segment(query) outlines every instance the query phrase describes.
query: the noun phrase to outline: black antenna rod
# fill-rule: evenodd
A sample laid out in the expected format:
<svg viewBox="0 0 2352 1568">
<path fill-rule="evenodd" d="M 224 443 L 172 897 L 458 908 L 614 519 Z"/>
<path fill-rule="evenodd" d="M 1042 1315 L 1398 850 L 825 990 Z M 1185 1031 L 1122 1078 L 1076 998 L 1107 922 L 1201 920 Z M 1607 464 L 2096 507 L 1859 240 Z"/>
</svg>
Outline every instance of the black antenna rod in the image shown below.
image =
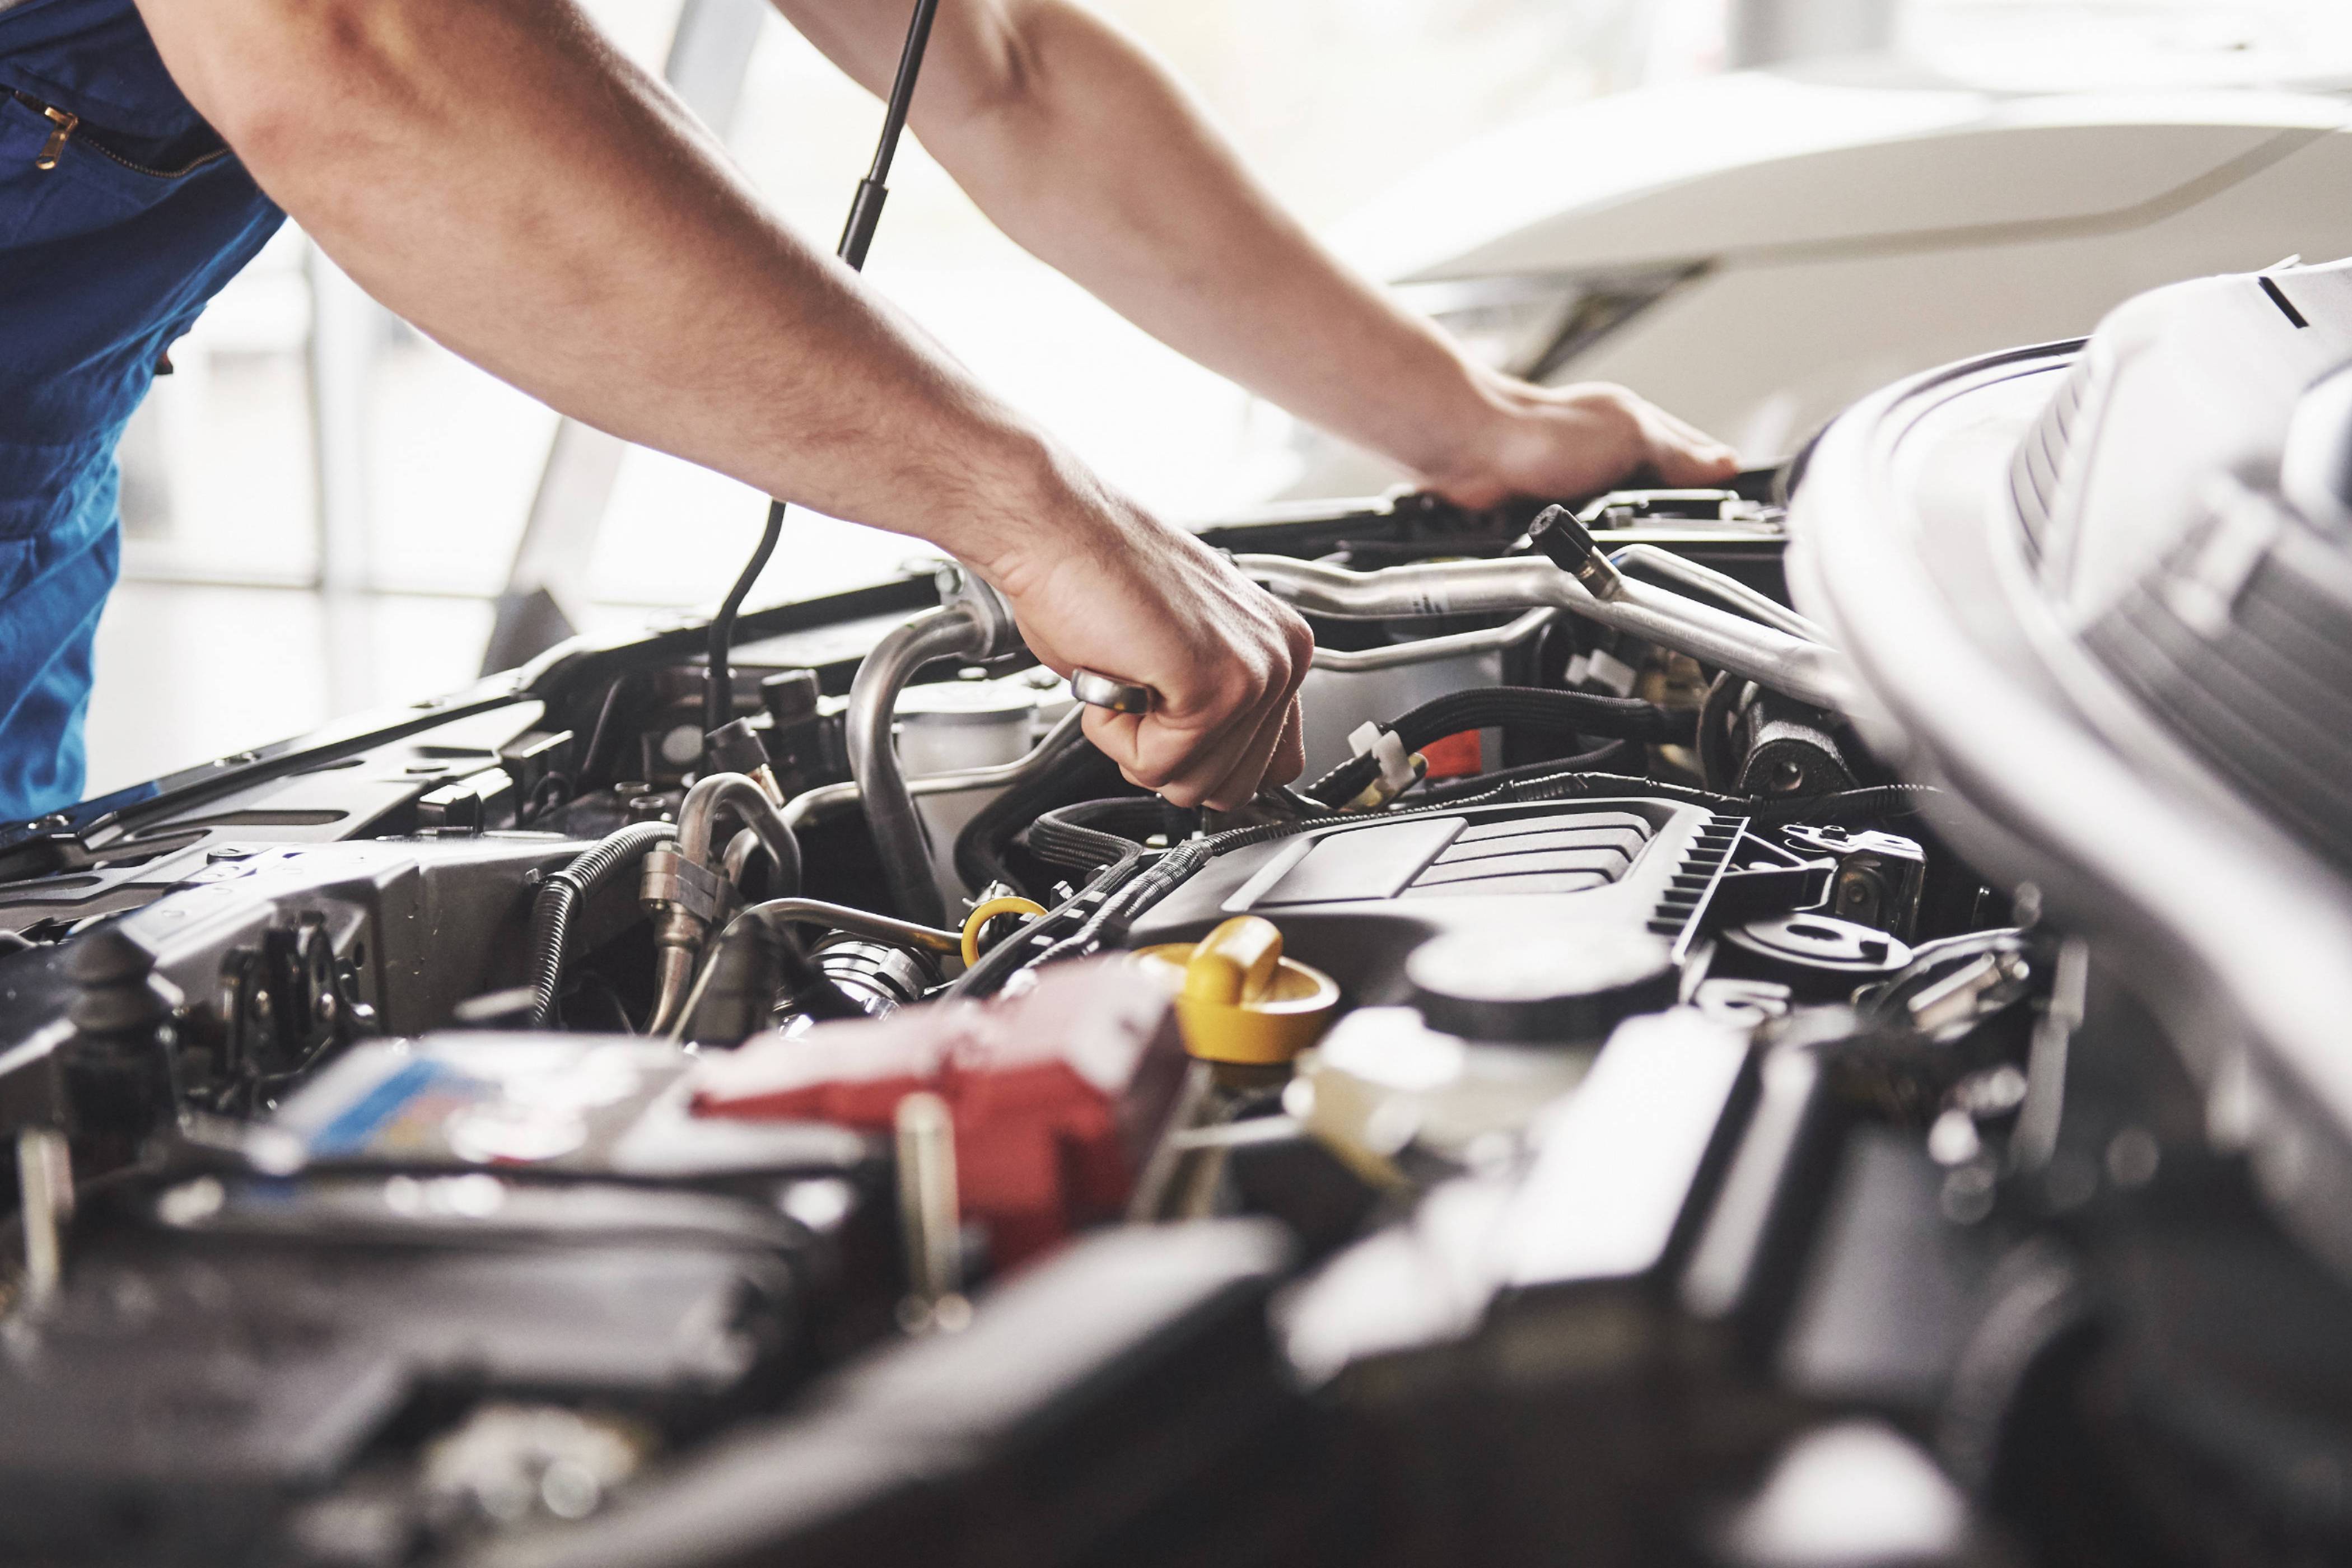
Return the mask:
<svg viewBox="0 0 2352 1568">
<path fill-rule="evenodd" d="M 861 272 L 887 195 L 887 179 L 906 124 L 939 0 L 917 0 L 886 108 L 884 125 L 868 174 L 860 181 L 835 254 L 852 269 Z M 787 508 L 784 501 L 771 500 L 762 536 L 750 561 L 730 589 L 709 626 L 703 726 L 707 735 L 730 722 L 734 709 L 730 656 L 735 626 L 742 603 L 769 562 L 780 540 Z"/>
</svg>

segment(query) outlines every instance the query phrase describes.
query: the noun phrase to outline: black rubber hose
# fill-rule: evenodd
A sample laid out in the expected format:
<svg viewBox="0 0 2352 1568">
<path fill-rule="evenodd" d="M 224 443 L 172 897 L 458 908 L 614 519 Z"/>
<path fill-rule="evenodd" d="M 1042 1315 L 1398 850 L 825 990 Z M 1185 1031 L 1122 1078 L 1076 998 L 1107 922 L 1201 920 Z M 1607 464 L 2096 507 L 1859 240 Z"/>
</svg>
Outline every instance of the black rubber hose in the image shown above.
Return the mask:
<svg viewBox="0 0 2352 1568">
<path fill-rule="evenodd" d="M 1695 736 L 1695 715 L 1642 700 L 1528 687 L 1498 687 L 1450 693 L 1414 709 L 1388 726 L 1409 752 L 1450 735 L 1486 728 L 1525 729 L 1599 736 L 1636 742 L 1688 744 Z M 1377 777 L 1378 763 L 1369 753 L 1341 763 L 1303 792 L 1326 805 L 1337 805 L 1355 796 Z"/>
<path fill-rule="evenodd" d="M 1580 773 L 1640 765 L 1643 757 L 1637 742 L 1615 740 L 1581 754 L 1513 768 L 1420 790 L 1403 804 L 1411 807 L 1460 804 L 1486 799 L 1493 795 L 1497 789 L 1527 782 L 1554 779 L 1565 773 Z"/>
<path fill-rule="evenodd" d="M 686 1041 L 732 1044 L 743 1040 L 762 1026 L 787 984 L 784 943 L 790 934 L 764 921 L 737 917 L 721 932 L 706 961 L 707 973 L 696 981 L 697 1001 L 693 1011 L 684 1021 L 680 1037 Z"/>
<path fill-rule="evenodd" d="M 686 1021 L 682 1038 L 704 1042 L 739 1042 L 763 1027 L 779 997 L 788 995 L 798 1009 L 819 1020 L 866 1017 L 866 1014 L 812 958 L 786 922 L 776 921 L 760 905 L 740 912 L 721 931 L 710 948 L 708 978 L 697 980 L 698 997 L 693 1014 Z"/>
<path fill-rule="evenodd" d="M 1937 793 L 1932 786 L 1911 784 L 1885 785 L 1790 799 L 1759 800 L 1633 775 L 1581 771 L 1509 781 L 1476 796 L 1447 803 L 1449 807 L 1500 802 L 1645 795 L 1700 805 L 1762 826 L 1853 821 L 1907 815 L 1919 809 Z"/>
<path fill-rule="evenodd" d="M 551 1026 L 562 980 L 572 914 L 577 904 L 625 870 L 635 868 L 654 847 L 675 837 L 674 826 L 651 822 L 622 827 L 546 879 L 534 898 L 530 934 L 532 1006 L 526 1021 L 532 1028 Z"/>
<path fill-rule="evenodd" d="M 1041 774 L 1007 789 L 971 819 L 958 836 L 954 848 L 954 865 L 967 888 L 982 889 L 995 881 L 1021 887 L 1005 864 L 1005 851 L 1015 837 L 1049 808 L 1070 800 L 1093 798 L 1120 784 L 1117 765 L 1090 744 L 1075 744 Z"/>
<path fill-rule="evenodd" d="M 705 733 L 721 728 L 732 717 L 733 691 L 730 656 L 735 627 L 742 603 L 770 561 L 779 542 L 788 508 L 782 500 L 771 500 L 760 539 L 752 554 L 731 586 L 708 628 L 704 712 Z"/>
<path fill-rule="evenodd" d="M 1052 865 L 1089 871 L 1144 847 L 1143 840 L 1163 827 L 1165 805 L 1156 797 L 1134 796 L 1080 802 L 1041 814 L 1028 829 L 1027 843 L 1032 855 Z"/>
</svg>

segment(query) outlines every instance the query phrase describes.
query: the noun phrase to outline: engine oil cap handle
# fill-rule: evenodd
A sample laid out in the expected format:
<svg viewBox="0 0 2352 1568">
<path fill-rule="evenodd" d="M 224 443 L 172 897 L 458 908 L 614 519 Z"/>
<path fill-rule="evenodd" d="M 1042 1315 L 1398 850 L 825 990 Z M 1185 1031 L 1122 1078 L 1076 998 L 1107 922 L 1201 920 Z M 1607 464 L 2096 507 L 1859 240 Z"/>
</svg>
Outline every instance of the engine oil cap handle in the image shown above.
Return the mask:
<svg viewBox="0 0 2352 1568">
<path fill-rule="evenodd" d="M 1150 713 L 1154 704 L 1154 694 L 1149 687 L 1120 681 L 1085 668 L 1078 668 L 1072 671 L 1070 683 L 1073 695 L 1079 702 L 1118 713 L 1140 715 Z"/>
<path fill-rule="evenodd" d="M 1225 921 L 1199 942 L 1156 945 L 1140 950 L 1136 959 L 1171 994 L 1187 1053 L 1204 1061 L 1251 1066 L 1279 1066 L 1316 1042 L 1335 1016 L 1340 993 L 1329 976 L 1283 955 L 1280 930 L 1261 917 L 1244 915 Z"/>
</svg>

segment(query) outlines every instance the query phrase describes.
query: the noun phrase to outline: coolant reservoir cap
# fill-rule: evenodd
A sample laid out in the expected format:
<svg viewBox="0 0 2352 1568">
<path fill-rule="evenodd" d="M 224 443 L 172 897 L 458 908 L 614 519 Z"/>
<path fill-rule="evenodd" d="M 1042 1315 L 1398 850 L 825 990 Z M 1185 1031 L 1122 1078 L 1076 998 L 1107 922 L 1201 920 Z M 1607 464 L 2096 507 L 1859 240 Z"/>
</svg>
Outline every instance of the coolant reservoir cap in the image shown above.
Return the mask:
<svg viewBox="0 0 2352 1568">
<path fill-rule="evenodd" d="M 1316 1041 L 1331 1022 L 1340 999 L 1338 984 L 1320 971 L 1283 956 L 1280 931 L 1263 917 L 1244 915 L 1225 921 L 1197 943 L 1170 943 L 1141 949 L 1137 961 L 1173 994 L 1175 1011 L 1188 1053 L 1202 1060 L 1256 1066 L 1283 1065 Z"/>
<path fill-rule="evenodd" d="M 1416 1005 L 1432 1027 L 1471 1039 L 1535 1043 L 1596 1042 L 1626 1016 L 1669 1005 L 1675 999 L 1677 977 L 1667 942 L 1649 932 L 1593 924 L 1542 932 L 1461 932 L 1430 941 L 1412 952 L 1405 965 Z"/>
</svg>

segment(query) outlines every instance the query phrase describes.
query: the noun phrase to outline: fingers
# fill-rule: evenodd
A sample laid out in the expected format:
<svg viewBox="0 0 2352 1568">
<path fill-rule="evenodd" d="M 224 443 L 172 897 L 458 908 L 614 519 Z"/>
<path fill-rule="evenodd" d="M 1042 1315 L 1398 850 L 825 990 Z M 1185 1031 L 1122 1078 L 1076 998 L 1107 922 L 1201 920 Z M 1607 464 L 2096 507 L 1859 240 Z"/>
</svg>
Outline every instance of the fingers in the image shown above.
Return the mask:
<svg viewBox="0 0 2352 1568">
<path fill-rule="evenodd" d="M 1225 710 L 1228 716 L 1213 722 L 1203 743 L 1196 743 L 1185 759 L 1155 784 L 1139 779 L 1177 805 L 1230 809 L 1251 799 L 1278 742 L 1284 718 L 1297 683 L 1284 660 L 1278 674 L 1269 668 L 1246 701 L 1234 701 Z"/>
<path fill-rule="evenodd" d="M 1147 686 L 1159 695 L 1152 711 L 1136 716 L 1090 709 L 1082 721 L 1083 732 L 1130 781 L 1180 805 L 1238 806 L 1253 796 L 1271 767 L 1295 778 L 1299 767 L 1295 698 L 1311 665 L 1315 639 L 1302 618 L 1190 535 L 1137 517 L 1031 571 L 1006 570 L 1004 588 L 1033 653 L 1066 675 L 1079 667 Z"/>
<path fill-rule="evenodd" d="M 1298 779 L 1304 772 L 1302 710 L 1298 699 L 1295 696 L 1287 706 L 1284 725 L 1273 758 L 1262 782 L 1265 785 L 1287 784 Z"/>
<path fill-rule="evenodd" d="M 1735 450 L 1681 420 L 1653 406 L 1646 410 L 1651 417 L 1652 431 L 1648 444 L 1650 463 L 1658 470 L 1668 487 L 1694 487 L 1717 481 L 1738 472 L 1738 460 Z"/>
<path fill-rule="evenodd" d="M 1276 765 L 1287 737 L 1295 745 L 1297 731 L 1298 693 L 1312 665 L 1313 637 L 1296 616 L 1285 612 L 1280 624 L 1286 645 L 1287 679 L 1279 686 L 1270 686 L 1259 708 L 1259 722 L 1236 762 L 1203 797 L 1203 804 L 1221 810 L 1234 810 L 1253 798 Z M 1296 767 L 1278 783 L 1296 776 Z"/>
<path fill-rule="evenodd" d="M 1081 722 L 1087 738 L 1117 764 L 1128 782 L 1155 792 L 1175 805 L 1223 805 L 1225 795 L 1246 774 L 1250 794 L 1278 739 L 1278 727 L 1260 743 L 1271 695 L 1257 679 L 1239 680 L 1230 692 L 1196 712 L 1156 710 L 1145 715 L 1124 715 L 1090 708 Z M 1276 706 L 1271 715 L 1278 722 L 1282 711 Z"/>
<path fill-rule="evenodd" d="M 1244 653 L 1230 645 L 1213 653 L 1194 649 L 1192 657 L 1218 689 L 1205 698 L 1181 693 L 1166 708 L 1139 717 L 1091 710 L 1081 723 L 1089 739 L 1118 765 L 1124 777 L 1181 806 L 1235 807 L 1250 800 L 1271 770 L 1293 779 L 1302 766 L 1296 699 L 1312 660 L 1313 636 L 1295 615 L 1266 598 L 1264 603 L 1260 647 Z"/>
<path fill-rule="evenodd" d="M 1236 763 L 1204 795 L 1201 804 L 1217 810 L 1234 810 L 1252 800 L 1267 771 L 1285 728 L 1293 700 L 1288 690 L 1279 692 L 1275 701 L 1264 707 L 1258 724 Z"/>
</svg>

